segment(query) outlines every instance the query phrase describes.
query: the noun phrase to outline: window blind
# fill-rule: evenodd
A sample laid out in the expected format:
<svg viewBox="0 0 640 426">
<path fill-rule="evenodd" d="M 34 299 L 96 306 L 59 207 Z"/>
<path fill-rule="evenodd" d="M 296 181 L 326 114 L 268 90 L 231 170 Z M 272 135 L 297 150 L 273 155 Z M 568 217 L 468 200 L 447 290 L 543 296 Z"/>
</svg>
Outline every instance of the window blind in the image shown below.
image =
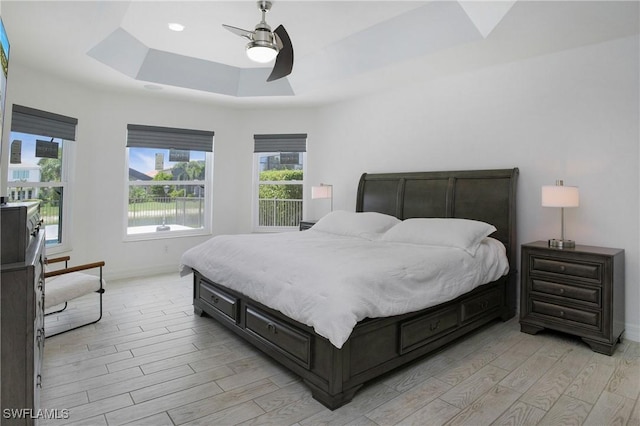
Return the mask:
<svg viewBox="0 0 640 426">
<path fill-rule="evenodd" d="M 307 134 L 256 134 L 254 137 L 254 153 L 265 152 L 306 152 L 306 146 Z"/>
<path fill-rule="evenodd" d="M 174 128 L 129 124 L 127 127 L 127 147 L 173 149 L 212 152 L 214 131 L 206 131 Z"/>
<path fill-rule="evenodd" d="M 75 136 L 76 128 L 78 121 L 77 119 L 36 109 L 14 104 L 12 110 L 11 131 L 51 137 L 66 140 L 75 141 Z"/>
</svg>

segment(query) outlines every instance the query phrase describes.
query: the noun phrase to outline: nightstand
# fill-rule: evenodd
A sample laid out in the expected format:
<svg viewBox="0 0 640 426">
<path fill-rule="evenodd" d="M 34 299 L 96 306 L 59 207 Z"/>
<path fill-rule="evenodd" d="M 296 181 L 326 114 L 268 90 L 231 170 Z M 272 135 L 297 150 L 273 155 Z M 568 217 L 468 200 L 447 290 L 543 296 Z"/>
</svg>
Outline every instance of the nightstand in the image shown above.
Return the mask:
<svg viewBox="0 0 640 426">
<path fill-rule="evenodd" d="M 534 334 L 546 328 L 577 335 L 596 352 L 611 355 L 623 332 L 625 315 L 624 296 L 625 277 L 624 272 L 624 250 L 601 247 L 578 245 L 571 249 L 560 249 L 549 247 L 547 241 L 538 241 L 521 246 L 521 271 L 520 322 L 522 332 Z"/>
<path fill-rule="evenodd" d="M 299 230 L 302 231 L 306 230 L 312 227 L 317 221 L 301 221 L 299 224 Z"/>
</svg>

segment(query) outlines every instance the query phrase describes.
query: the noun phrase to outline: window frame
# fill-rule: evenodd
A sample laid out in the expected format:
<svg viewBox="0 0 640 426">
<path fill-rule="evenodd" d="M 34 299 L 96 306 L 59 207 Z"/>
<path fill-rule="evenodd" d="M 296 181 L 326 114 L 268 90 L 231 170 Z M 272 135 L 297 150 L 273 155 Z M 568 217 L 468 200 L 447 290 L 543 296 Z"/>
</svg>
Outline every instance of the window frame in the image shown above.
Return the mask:
<svg viewBox="0 0 640 426">
<path fill-rule="evenodd" d="M 297 152 L 302 155 L 302 161 L 303 179 L 299 181 L 260 181 L 260 162 L 259 160 L 260 156 L 279 155 L 286 151 L 274 151 L 270 152 L 253 152 L 253 159 L 252 209 L 252 231 L 258 233 L 284 232 L 299 231 L 299 225 L 291 226 L 259 226 L 259 187 L 264 184 L 289 185 L 302 185 L 302 189 L 303 197 L 301 198 L 302 206 L 302 218 L 305 217 L 306 204 L 304 194 L 305 194 L 307 174 L 306 172 L 307 162 L 307 155 L 306 151 Z"/>
<path fill-rule="evenodd" d="M 151 181 L 129 181 L 129 171 L 130 147 L 125 147 L 125 161 L 123 217 L 123 242 L 157 240 L 196 236 L 202 236 L 211 235 L 212 231 L 212 217 L 213 205 L 212 201 L 213 193 L 213 168 L 214 158 L 213 151 L 200 151 L 205 153 L 205 178 L 203 181 L 197 180 L 193 181 L 175 180 Z M 129 192 L 131 186 L 163 186 L 166 185 L 204 185 L 204 198 L 203 227 L 194 229 L 182 230 L 173 230 L 158 232 L 150 232 L 131 234 L 128 233 L 129 225 Z M 159 146 L 157 149 L 166 149 Z"/>
</svg>

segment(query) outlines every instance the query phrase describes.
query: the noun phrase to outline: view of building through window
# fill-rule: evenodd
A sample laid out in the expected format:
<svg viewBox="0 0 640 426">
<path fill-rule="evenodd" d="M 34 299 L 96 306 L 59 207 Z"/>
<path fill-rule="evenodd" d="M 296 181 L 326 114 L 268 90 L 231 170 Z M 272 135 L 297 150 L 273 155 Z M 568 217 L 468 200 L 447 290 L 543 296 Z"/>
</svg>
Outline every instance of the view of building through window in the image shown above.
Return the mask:
<svg viewBox="0 0 640 426">
<path fill-rule="evenodd" d="M 68 186 L 68 172 L 64 166 L 63 155 L 73 142 L 37 135 L 15 132 L 11 132 L 10 140 L 11 158 L 8 170 L 8 193 L 9 202 L 36 200 L 40 201 L 40 213 L 46 229 L 46 244 L 49 246 L 61 244 L 63 240 L 63 211 L 68 208 L 64 200 L 64 193 Z"/>
</svg>

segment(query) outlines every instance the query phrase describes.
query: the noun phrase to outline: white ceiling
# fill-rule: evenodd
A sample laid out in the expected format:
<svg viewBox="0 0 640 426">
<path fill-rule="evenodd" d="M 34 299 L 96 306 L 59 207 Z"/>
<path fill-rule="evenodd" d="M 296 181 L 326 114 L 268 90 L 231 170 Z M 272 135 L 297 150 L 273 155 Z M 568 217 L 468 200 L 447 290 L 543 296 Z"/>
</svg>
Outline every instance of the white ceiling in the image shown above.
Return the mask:
<svg viewBox="0 0 640 426">
<path fill-rule="evenodd" d="M 0 12 L 11 43 L 10 64 L 17 63 L 71 80 L 115 90 L 151 93 L 237 105 L 315 105 L 367 94 L 392 86 L 488 66 L 639 33 L 639 1 L 634 1 L 405 1 L 346 1 L 275 0 L 266 20 L 273 28 L 284 24 L 292 40 L 295 54 L 294 70 L 289 77 L 270 83 L 265 82 L 272 64 L 265 68 L 249 61 L 243 51 L 246 40 L 223 29 L 222 23 L 251 30 L 261 17 L 254 1 L 45 1 L 1 0 Z M 168 22 L 179 22 L 187 27 L 180 34 L 167 29 Z"/>
</svg>

